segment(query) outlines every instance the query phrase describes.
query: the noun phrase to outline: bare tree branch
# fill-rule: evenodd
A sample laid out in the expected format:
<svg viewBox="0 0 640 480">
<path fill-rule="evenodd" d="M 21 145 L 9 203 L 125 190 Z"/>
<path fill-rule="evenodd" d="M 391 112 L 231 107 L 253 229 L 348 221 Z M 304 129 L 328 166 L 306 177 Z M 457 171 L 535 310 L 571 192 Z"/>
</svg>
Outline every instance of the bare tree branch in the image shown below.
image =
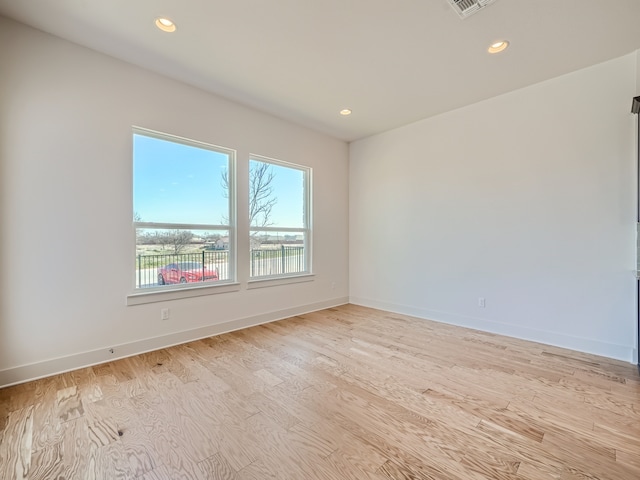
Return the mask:
<svg viewBox="0 0 640 480">
<path fill-rule="evenodd" d="M 166 233 L 169 238 L 169 243 L 173 246 L 175 255 L 181 253 L 184 248 L 191 243 L 191 241 L 194 235 L 191 231 L 179 230 L 175 230 Z"/>
<path fill-rule="evenodd" d="M 274 193 L 272 186 L 275 176 L 270 164 L 262 162 L 251 162 L 249 176 L 249 222 L 251 227 L 264 227 L 274 224 L 271 221 L 271 215 L 273 207 L 277 204 L 277 198 Z M 221 183 L 224 198 L 229 198 L 229 184 L 228 171 L 224 170 L 221 174 Z M 223 216 L 223 222 L 228 222 L 228 217 Z"/>
<path fill-rule="evenodd" d="M 194 234 L 190 231 L 175 229 L 177 230 L 165 231 L 156 231 L 152 233 L 148 233 L 144 234 L 145 241 L 150 244 L 161 245 L 163 250 L 169 245 L 173 247 L 174 253 L 178 254 L 182 252 L 186 246 L 190 244 L 193 238 Z"/>
<path fill-rule="evenodd" d="M 171 242 L 168 232 L 163 232 L 155 231 L 154 233 L 154 237 L 155 243 L 159 244 L 162 246 L 162 250 L 164 250 L 166 246 Z"/>
<path fill-rule="evenodd" d="M 276 174 L 271 170 L 271 164 L 260 162 L 252 162 L 249 177 L 249 219 L 251 227 L 264 227 L 273 224 L 270 220 L 272 210 L 277 202 L 277 197 L 274 196 L 272 184 Z"/>
<path fill-rule="evenodd" d="M 223 197 L 225 198 L 229 198 L 229 189 L 228 170 L 224 169 L 221 174 L 221 184 L 223 191 Z"/>
</svg>

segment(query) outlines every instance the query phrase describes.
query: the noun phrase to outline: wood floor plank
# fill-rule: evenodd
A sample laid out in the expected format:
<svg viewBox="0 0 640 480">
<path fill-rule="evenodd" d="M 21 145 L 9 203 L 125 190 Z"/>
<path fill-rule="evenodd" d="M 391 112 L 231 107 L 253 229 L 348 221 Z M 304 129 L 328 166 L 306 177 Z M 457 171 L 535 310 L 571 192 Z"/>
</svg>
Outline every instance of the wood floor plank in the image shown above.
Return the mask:
<svg viewBox="0 0 640 480">
<path fill-rule="evenodd" d="M 54 445 L 62 441 L 63 435 L 60 418 L 57 414 L 56 405 L 57 392 L 62 384 L 54 377 L 42 379 L 34 381 L 35 386 L 32 397 L 29 403 L 33 402 L 34 407 L 33 418 L 35 427 L 32 442 L 34 451 Z"/>
<path fill-rule="evenodd" d="M 335 452 L 325 459 L 328 466 L 334 474 L 336 479 L 345 480 L 382 480 L 380 476 L 375 473 L 364 472 L 354 465 L 345 457 L 336 452 Z"/>
<path fill-rule="evenodd" d="M 342 449 L 338 449 L 331 454 L 327 459 L 332 468 L 341 474 L 340 478 L 358 480 L 384 480 L 384 477 L 379 474 L 381 465 L 384 465 L 384 462 L 373 470 L 370 469 L 370 462 L 366 461 L 364 463 L 360 461 L 362 457 L 358 458 L 350 455 Z"/>
<path fill-rule="evenodd" d="M 219 445 L 219 452 L 222 457 L 235 471 L 239 471 L 260 458 L 261 454 L 260 446 L 247 433 L 248 430 L 245 421 L 241 421 L 240 424 L 222 424 L 221 429 L 220 437 L 222 441 Z"/>
<path fill-rule="evenodd" d="M 258 442 L 262 450 L 261 460 L 273 469 L 278 469 L 292 478 L 302 478 L 312 480 L 319 479 L 340 479 L 339 475 L 323 457 L 318 454 L 317 441 L 312 445 L 307 442 L 300 441 L 299 435 L 290 435 L 288 431 L 281 427 L 261 413 L 250 417 L 247 421 L 247 432 Z"/>
<path fill-rule="evenodd" d="M 635 471 L 638 479 L 640 476 L 640 459 L 638 456 L 623 450 L 616 450 L 616 463 L 620 463 L 626 467 L 631 471 Z"/>
<path fill-rule="evenodd" d="M 32 450 L 34 410 L 32 406 L 21 410 L 17 410 L 9 414 L 6 426 L 0 436 L 0 478 L 14 479 L 25 479 L 29 478 L 29 474 L 32 467 Z"/>
<path fill-rule="evenodd" d="M 130 470 L 135 477 L 140 477 L 162 465 L 162 459 L 155 448 L 151 439 L 146 431 L 142 428 L 135 428 L 120 432 L 123 436 L 119 436 L 122 447 L 123 454 L 129 466 Z"/>
<path fill-rule="evenodd" d="M 279 480 L 282 478 L 281 473 L 281 469 L 278 467 L 272 467 L 259 460 L 257 460 L 244 468 L 237 473 L 237 480 L 262 480 L 275 479 Z"/>
<path fill-rule="evenodd" d="M 301 422 L 296 416 L 291 414 L 287 408 L 273 401 L 261 393 L 255 393 L 248 397 L 249 400 L 254 407 L 262 413 L 287 430 L 288 430 Z"/>
<path fill-rule="evenodd" d="M 640 476 L 640 377 L 635 366 L 606 358 L 353 305 L 344 305 L 18 385 L 0 390 L 0 479 L 113 479 L 344 480 L 434 479 L 441 480 L 638 480 Z"/>
<path fill-rule="evenodd" d="M 481 478 L 465 471 L 459 466 L 459 461 L 462 456 L 455 444 L 448 445 L 441 442 L 432 443 L 417 437 L 421 431 L 413 421 L 409 432 L 405 424 L 400 430 L 394 430 L 392 426 L 395 422 L 387 423 L 389 417 L 372 416 L 369 409 L 361 412 L 358 407 L 351 408 L 348 402 L 336 402 L 336 397 L 332 397 L 330 392 L 305 392 L 301 396 L 305 396 L 306 402 L 320 410 L 326 410 L 329 420 L 351 433 L 365 444 L 374 448 L 382 455 L 390 459 L 394 459 L 402 464 L 421 466 L 430 465 L 428 470 L 442 474 L 443 478 L 468 479 L 476 479 Z M 445 477 L 444 473 L 451 470 L 449 477 Z M 424 432 L 428 433 L 430 429 L 425 425 Z M 443 464 L 452 464 L 450 469 Z"/>
<path fill-rule="evenodd" d="M 198 464 L 202 472 L 207 479 L 218 480 L 237 480 L 237 473 L 225 459 L 218 454 L 216 454 L 204 460 Z"/>
<path fill-rule="evenodd" d="M 383 450 L 377 446 L 372 445 L 364 439 L 345 429 L 335 424 L 330 425 L 326 424 L 316 424 L 310 428 L 319 435 L 335 449 L 327 458 L 332 459 L 339 465 L 346 463 L 368 476 L 373 476 L 385 462 L 389 460 L 389 455 L 383 454 Z"/>
<path fill-rule="evenodd" d="M 31 480 L 38 480 L 59 479 L 68 478 L 67 469 L 62 456 L 61 448 L 61 444 L 54 444 L 33 453 L 32 460 L 32 468 L 28 478 Z M 0 476 L 0 478 L 14 478 L 7 476 Z"/>
<path fill-rule="evenodd" d="M 448 472 L 429 465 L 416 462 L 408 462 L 404 461 L 400 458 L 394 458 L 393 460 L 389 460 L 377 470 L 380 477 L 391 480 L 456 480 L 463 477 L 458 476 L 452 472 Z"/>
</svg>

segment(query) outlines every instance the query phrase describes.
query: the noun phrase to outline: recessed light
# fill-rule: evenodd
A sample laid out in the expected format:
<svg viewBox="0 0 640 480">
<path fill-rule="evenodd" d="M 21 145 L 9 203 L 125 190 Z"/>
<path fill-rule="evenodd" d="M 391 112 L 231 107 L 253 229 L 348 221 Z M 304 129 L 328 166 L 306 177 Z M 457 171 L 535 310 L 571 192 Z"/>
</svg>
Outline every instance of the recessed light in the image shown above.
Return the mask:
<svg viewBox="0 0 640 480">
<path fill-rule="evenodd" d="M 504 51 L 509 46 L 509 42 L 505 40 L 501 40 L 503 41 L 498 41 L 492 44 L 488 47 L 487 51 L 492 54 L 498 53 Z"/>
<path fill-rule="evenodd" d="M 165 32 L 169 32 L 170 33 L 175 32 L 176 28 L 176 26 L 174 22 L 169 19 L 165 17 L 160 17 L 155 20 L 155 25 L 161 30 Z"/>
<path fill-rule="evenodd" d="M 352 112 L 352 110 L 348 109 L 342 109 L 340 112 L 341 115 L 343 116 L 347 116 L 351 114 Z"/>
</svg>

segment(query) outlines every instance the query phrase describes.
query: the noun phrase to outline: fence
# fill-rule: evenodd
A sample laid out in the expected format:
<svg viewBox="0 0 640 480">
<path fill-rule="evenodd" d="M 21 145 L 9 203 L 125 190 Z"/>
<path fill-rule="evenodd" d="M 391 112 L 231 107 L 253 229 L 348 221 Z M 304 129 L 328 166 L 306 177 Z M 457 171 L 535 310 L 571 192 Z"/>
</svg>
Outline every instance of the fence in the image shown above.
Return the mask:
<svg viewBox="0 0 640 480">
<path fill-rule="evenodd" d="M 202 270 L 217 270 L 219 281 L 229 280 L 229 252 L 225 250 L 216 251 L 204 250 L 202 252 L 177 254 L 138 255 L 136 261 L 136 288 L 145 288 L 158 286 L 158 276 L 162 268 L 173 263 L 197 263 Z M 251 271 L 251 277 L 267 276 L 301 272 L 305 271 L 304 246 L 294 246 L 282 245 L 276 248 L 262 249 L 252 249 L 250 253 Z"/>
<path fill-rule="evenodd" d="M 282 245 L 278 248 L 266 249 L 251 249 L 251 277 L 255 277 L 293 273 L 297 273 L 305 271 L 304 246 L 292 246 Z"/>
</svg>

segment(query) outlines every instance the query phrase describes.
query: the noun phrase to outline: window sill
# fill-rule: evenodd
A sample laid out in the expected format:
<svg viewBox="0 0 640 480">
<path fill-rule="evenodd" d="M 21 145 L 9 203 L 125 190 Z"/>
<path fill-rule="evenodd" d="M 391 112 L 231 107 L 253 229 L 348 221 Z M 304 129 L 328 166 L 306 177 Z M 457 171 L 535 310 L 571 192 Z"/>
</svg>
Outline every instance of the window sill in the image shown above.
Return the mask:
<svg viewBox="0 0 640 480">
<path fill-rule="evenodd" d="M 314 281 L 316 275 L 307 273 L 299 275 L 283 277 L 268 277 L 250 280 L 247 285 L 248 290 L 260 288 L 264 288 L 291 284 L 309 282 Z"/>
<path fill-rule="evenodd" d="M 234 292 L 240 291 L 240 283 L 226 283 L 217 285 L 207 285 L 191 286 L 180 288 L 176 288 L 168 290 L 156 290 L 132 293 L 128 295 L 126 301 L 127 306 L 132 306 L 151 303 L 168 301 L 194 297 Z"/>
</svg>

